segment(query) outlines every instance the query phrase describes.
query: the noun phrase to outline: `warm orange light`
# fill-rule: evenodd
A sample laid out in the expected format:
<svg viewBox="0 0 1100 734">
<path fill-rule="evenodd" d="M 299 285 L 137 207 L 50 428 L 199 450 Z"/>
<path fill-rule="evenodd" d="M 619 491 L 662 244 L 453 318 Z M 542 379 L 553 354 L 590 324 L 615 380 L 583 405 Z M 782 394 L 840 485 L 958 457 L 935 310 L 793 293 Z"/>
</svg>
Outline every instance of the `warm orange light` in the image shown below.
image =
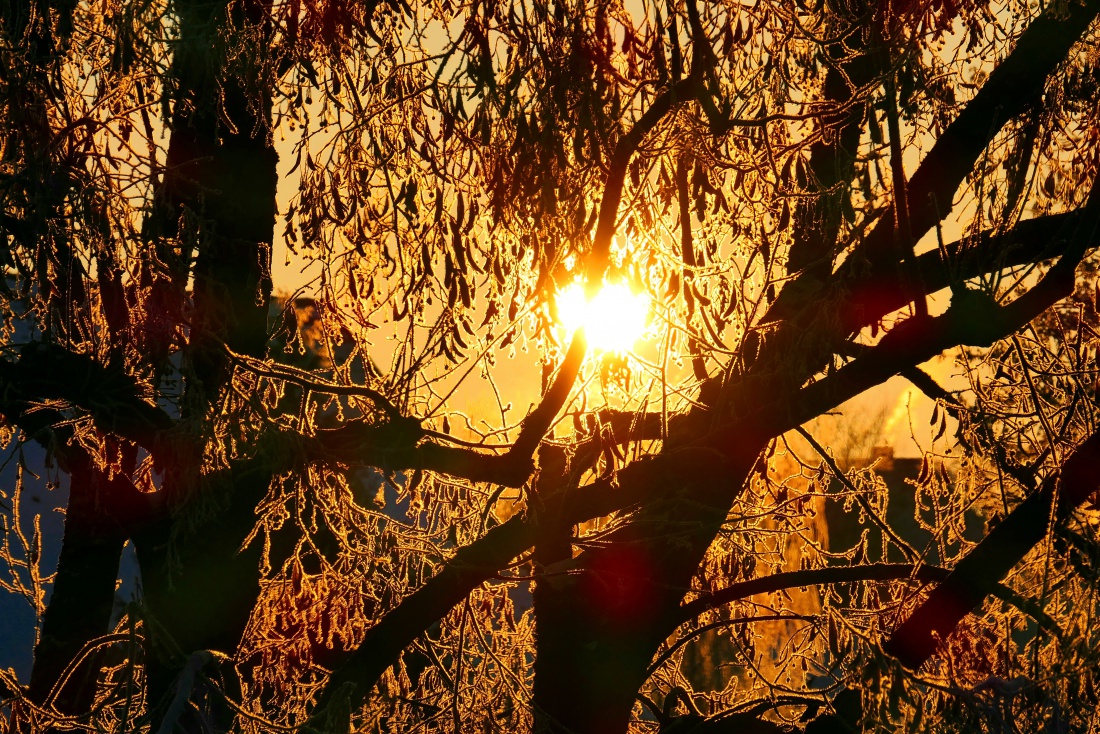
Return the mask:
<svg viewBox="0 0 1100 734">
<path fill-rule="evenodd" d="M 648 299 L 644 294 L 634 294 L 626 284 L 607 284 L 591 299 L 587 298 L 583 284 L 577 283 L 561 291 L 557 297 L 558 316 L 563 326 L 571 333 L 583 326 L 588 343 L 592 348 L 604 351 L 628 352 L 645 331 L 649 308 Z"/>
</svg>

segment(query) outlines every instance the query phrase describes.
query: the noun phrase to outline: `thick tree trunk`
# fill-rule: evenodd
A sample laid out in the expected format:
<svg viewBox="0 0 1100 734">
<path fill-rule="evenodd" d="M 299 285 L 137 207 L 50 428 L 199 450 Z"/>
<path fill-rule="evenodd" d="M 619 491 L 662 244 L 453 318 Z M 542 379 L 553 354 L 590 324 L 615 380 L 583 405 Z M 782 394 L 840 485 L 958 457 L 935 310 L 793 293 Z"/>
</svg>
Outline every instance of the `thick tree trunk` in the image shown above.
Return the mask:
<svg viewBox="0 0 1100 734">
<path fill-rule="evenodd" d="M 551 576 L 538 584 L 534 593 L 538 635 L 535 669 L 535 706 L 542 730 L 557 732 L 624 732 L 639 689 L 644 684 L 646 671 L 658 647 L 675 625 L 676 611 L 696 569 L 765 443 L 748 440 L 726 476 L 707 477 L 702 483 L 686 482 L 678 494 L 670 486 L 670 501 L 657 508 L 645 508 L 606 548 L 583 555 L 583 572 L 575 576 Z M 853 158 L 863 126 L 864 106 L 857 105 L 825 121 L 831 132 L 812 148 L 810 163 L 820 195 L 796 214 L 803 226 L 797 227 L 788 267 L 791 273 L 817 281 L 830 273 L 846 184 L 852 178 Z M 839 43 L 829 51 L 832 57 L 824 89 L 828 101 L 839 107 L 849 102 L 856 88 L 870 82 L 874 65 L 868 56 L 854 56 Z M 759 400 L 763 395 L 755 390 L 747 400 Z"/>
<path fill-rule="evenodd" d="M 246 547 L 244 543 L 257 520 L 255 510 L 266 494 L 275 474 L 286 469 L 279 458 L 264 454 L 217 475 L 205 490 L 224 502 L 208 520 L 190 523 L 185 519 L 164 519 L 134 537 L 142 574 L 148 617 L 147 699 L 155 721 L 160 721 L 179 689 L 181 674 L 194 654 L 209 651 L 233 657 L 258 599 L 264 541 L 260 538 Z M 291 525 L 274 534 L 266 550 L 272 567 L 280 568 L 296 548 L 300 535 L 296 526 Z M 224 730 L 230 730 L 235 713 L 217 696 L 200 702 L 204 715 Z M 241 692 L 230 665 L 222 669 L 225 685 L 222 694 L 238 701 Z M 188 712 L 176 723 L 185 731 L 203 731 L 203 723 Z"/>
<path fill-rule="evenodd" d="M 534 695 L 537 731 L 609 734 L 626 730 L 637 695 L 656 650 L 676 626 L 678 608 L 703 557 L 764 445 L 747 437 L 735 460 L 725 462 L 721 471 L 693 476 L 669 477 L 668 496 L 641 509 L 628 524 L 605 539 L 605 546 L 579 556 L 567 573 L 548 573 L 536 586 L 534 598 L 537 629 Z"/>
<path fill-rule="evenodd" d="M 166 518 L 135 537 L 148 613 L 149 656 L 146 667 L 150 709 L 163 709 L 174 695 L 177 677 L 192 653 L 210 650 L 233 656 L 259 593 L 259 571 L 262 543 L 257 542 L 242 551 L 241 546 L 255 522 L 254 508 L 267 491 L 273 471 L 261 461 L 250 463 L 234 471 L 220 484 L 207 489 L 226 501 L 210 519 L 190 524 L 183 518 L 176 527 Z"/>
<path fill-rule="evenodd" d="M 94 654 L 81 661 L 76 660 L 87 643 L 108 633 L 121 552 L 126 538 L 122 527 L 105 511 L 109 503 L 110 481 L 84 457 L 70 467 L 71 477 L 63 543 L 50 602 L 43 619 L 41 634 L 36 650 L 30 683 L 30 697 L 39 704 L 50 703 L 63 714 L 76 715 L 86 712 L 92 703 L 99 656 Z M 61 681 L 67 669 L 69 673 L 67 680 Z"/>
<path fill-rule="evenodd" d="M 270 268 L 276 209 L 277 159 L 271 138 L 271 72 L 263 64 L 263 39 L 270 35 L 269 2 L 244 1 L 231 3 L 187 2 L 178 4 L 182 38 L 173 66 L 177 83 L 172 133 L 161 197 L 160 223 L 163 233 L 176 240 L 184 268 L 197 251 L 194 266 L 194 309 L 188 353 L 192 374 L 188 386 L 188 409 L 200 416 L 215 398 L 227 376 L 227 361 L 221 342 L 240 353 L 262 358 L 266 353 L 268 301 L 271 293 Z M 231 53 L 226 44 L 246 44 Z M 246 41 L 256 29 L 260 40 Z M 222 38 L 228 28 L 230 39 Z"/>
<path fill-rule="evenodd" d="M 170 302 L 172 287 L 180 288 L 193 261 L 193 313 L 183 369 L 187 382 L 182 415 L 201 434 L 231 371 L 225 348 L 261 359 L 266 352 L 271 249 L 274 235 L 277 156 L 270 137 L 271 111 L 270 71 L 265 65 L 270 3 L 245 1 L 228 3 L 193 1 L 177 3 L 181 39 L 173 64 L 175 106 L 166 170 L 150 232 L 170 241 L 175 267 L 161 287 Z M 163 489 L 174 511 L 136 539 L 150 614 L 151 653 L 147 668 L 150 706 L 163 705 L 175 692 L 175 680 L 192 652 L 210 650 L 234 654 L 259 592 L 260 548 L 255 544 L 242 552 L 241 545 L 256 520 L 255 509 L 269 487 L 275 461 L 261 456 L 229 471 L 213 482 L 184 471 L 169 472 Z M 196 446 L 194 462 L 202 462 Z"/>
</svg>

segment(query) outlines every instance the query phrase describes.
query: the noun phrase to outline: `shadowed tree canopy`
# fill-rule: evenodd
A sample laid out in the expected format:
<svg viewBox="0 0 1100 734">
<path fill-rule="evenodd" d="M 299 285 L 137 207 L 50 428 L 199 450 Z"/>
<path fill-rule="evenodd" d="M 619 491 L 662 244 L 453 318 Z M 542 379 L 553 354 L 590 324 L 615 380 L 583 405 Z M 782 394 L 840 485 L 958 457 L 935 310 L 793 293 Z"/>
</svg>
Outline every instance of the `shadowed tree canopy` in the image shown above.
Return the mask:
<svg viewBox="0 0 1100 734">
<path fill-rule="evenodd" d="M 614 732 L 1085 731 L 1097 724 L 1100 432 L 1096 263 L 1100 118 L 1099 0 L 741 0 L 737 1 L 321 0 L 35 0 L 0 4 L 0 441 L 5 444 L 0 588 L 25 595 L 38 615 L 31 675 L 0 671 L 0 714 L 15 732 L 469 731 Z M 921 456 L 898 481 L 868 394 L 895 377 L 932 413 L 909 426 Z M 60 557 L 46 559 L 27 485 L 41 471 L 67 496 Z M 600 342 L 639 315 L 597 304 L 615 287 L 646 314 L 646 329 L 627 349 Z M 120 609 L 114 600 L 121 557 L 129 545 L 141 570 L 141 595 Z M 594 303 L 582 329 L 566 328 L 569 291 Z"/>
</svg>

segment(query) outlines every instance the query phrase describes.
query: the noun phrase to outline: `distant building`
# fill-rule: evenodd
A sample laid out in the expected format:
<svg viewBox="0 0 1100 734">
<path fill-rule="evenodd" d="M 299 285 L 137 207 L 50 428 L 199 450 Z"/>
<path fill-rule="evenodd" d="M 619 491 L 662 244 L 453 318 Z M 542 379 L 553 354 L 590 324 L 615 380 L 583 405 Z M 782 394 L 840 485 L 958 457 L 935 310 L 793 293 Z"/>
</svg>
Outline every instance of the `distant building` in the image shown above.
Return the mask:
<svg viewBox="0 0 1100 734">
<path fill-rule="evenodd" d="M 881 495 L 873 490 L 885 486 L 886 506 L 880 516 L 894 533 L 918 552 L 925 563 L 936 565 L 942 564 L 941 547 L 950 559 L 959 549 L 959 536 L 950 528 L 959 528 L 958 522 L 946 522 L 954 504 L 951 486 L 934 486 L 927 482 L 920 484 L 923 459 L 915 457 L 896 457 L 891 446 L 879 446 L 872 449 L 871 457 L 854 461 L 842 470 L 856 473 L 853 483 L 871 507 L 881 510 Z M 903 562 L 907 560 L 903 551 L 890 541 L 883 555 L 883 532 L 855 499 L 848 487 L 834 478 L 829 488 L 830 496 L 824 500 L 824 511 L 828 532 L 828 550 L 832 553 L 846 553 L 860 544 L 866 532 L 866 562 Z M 984 535 L 984 519 L 971 507 L 962 518 L 962 538 L 975 543 Z M 941 527 L 941 534 L 938 538 L 931 529 Z M 839 559 L 832 562 L 838 564 L 847 562 Z M 947 478 L 953 477 L 953 472 L 947 471 Z"/>
</svg>

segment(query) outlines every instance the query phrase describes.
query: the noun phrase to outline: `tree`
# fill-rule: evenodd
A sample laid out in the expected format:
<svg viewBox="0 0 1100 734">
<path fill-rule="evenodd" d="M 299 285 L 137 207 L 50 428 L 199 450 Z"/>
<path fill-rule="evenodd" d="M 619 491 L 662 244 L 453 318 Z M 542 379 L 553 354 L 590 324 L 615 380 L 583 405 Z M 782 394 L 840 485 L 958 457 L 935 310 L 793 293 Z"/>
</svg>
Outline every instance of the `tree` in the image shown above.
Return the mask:
<svg viewBox="0 0 1100 734">
<path fill-rule="evenodd" d="M 1095 273 L 1098 2 L 715 3 L 334 3 L 262 0 L 86 3 L 40 0 L 3 6 L 2 285 L 5 319 L 0 408 L 14 458 L 40 445 L 68 484 L 64 537 L 28 681 L 4 674 L 6 715 L 14 729 L 317 730 L 759 731 L 876 729 L 1081 728 L 1094 717 L 1097 462 Z M 898 374 L 935 403 L 935 437 L 910 485 L 933 541 L 916 548 L 886 515 L 890 494 L 871 469 L 837 461 L 842 447 L 822 416 Z M 616 283 L 648 298 L 651 336 L 634 351 L 608 351 L 559 325 L 564 291 L 576 283 L 588 298 Z M 840 496 L 882 544 L 837 552 L 822 541 L 823 496 Z M 111 627 L 119 555 L 129 541 L 140 562 L 143 596 Z M 11 502 L 3 555 L 13 579 L 41 566 Z M 273 259 L 308 265 L 293 294 L 274 294 Z M 921 365 L 947 353 L 967 381 L 941 385 Z M 967 539 L 960 520 L 971 507 L 986 521 L 980 540 Z"/>
</svg>

